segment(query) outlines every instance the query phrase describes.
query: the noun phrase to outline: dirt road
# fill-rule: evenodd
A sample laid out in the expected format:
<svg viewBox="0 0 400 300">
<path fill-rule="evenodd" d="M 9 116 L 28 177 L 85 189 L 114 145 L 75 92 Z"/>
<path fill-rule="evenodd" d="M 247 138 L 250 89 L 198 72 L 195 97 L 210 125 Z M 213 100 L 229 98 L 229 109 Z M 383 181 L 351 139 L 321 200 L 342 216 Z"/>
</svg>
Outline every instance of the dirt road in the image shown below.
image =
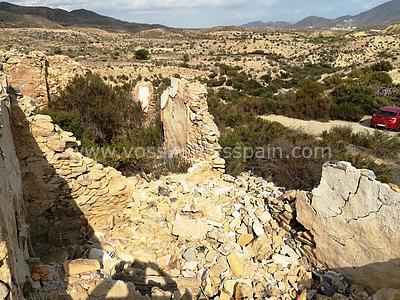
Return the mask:
<svg viewBox="0 0 400 300">
<path fill-rule="evenodd" d="M 286 127 L 296 129 L 303 130 L 303 131 L 313 135 L 321 135 L 325 131 L 330 131 L 333 127 L 342 126 L 348 126 L 352 128 L 354 132 L 362 132 L 367 131 L 371 133 L 379 129 L 374 129 L 369 127 L 369 118 L 365 117 L 361 123 L 342 121 L 337 120 L 333 121 L 325 122 L 313 121 L 315 120 L 308 121 L 297 119 L 287 117 L 278 115 L 269 115 L 260 117 L 269 121 L 276 122 L 280 123 Z M 398 135 L 398 133 L 394 132 L 387 131 L 388 134 L 392 136 Z"/>
</svg>

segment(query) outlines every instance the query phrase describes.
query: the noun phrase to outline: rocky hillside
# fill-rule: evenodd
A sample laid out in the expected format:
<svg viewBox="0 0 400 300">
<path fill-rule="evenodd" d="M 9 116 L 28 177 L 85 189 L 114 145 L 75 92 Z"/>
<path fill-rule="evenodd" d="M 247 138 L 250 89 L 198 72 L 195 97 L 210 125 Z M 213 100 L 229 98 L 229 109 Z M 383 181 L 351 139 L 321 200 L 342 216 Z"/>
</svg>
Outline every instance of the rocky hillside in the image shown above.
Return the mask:
<svg viewBox="0 0 400 300">
<path fill-rule="evenodd" d="M 400 23 L 398 24 L 394 24 L 388 27 L 384 30 L 385 33 L 392 34 L 400 34 Z"/>
<path fill-rule="evenodd" d="M 164 27 L 160 25 L 153 25 L 136 23 L 132 23 L 105 16 L 100 15 L 94 12 L 83 9 L 75 10 L 70 12 L 60 9 L 54 9 L 46 7 L 36 7 L 20 6 L 5 2 L 0 2 L 0 27 L 39 27 L 52 28 L 66 26 L 91 27 L 106 29 L 113 29 L 134 31 L 158 28 Z"/>
</svg>

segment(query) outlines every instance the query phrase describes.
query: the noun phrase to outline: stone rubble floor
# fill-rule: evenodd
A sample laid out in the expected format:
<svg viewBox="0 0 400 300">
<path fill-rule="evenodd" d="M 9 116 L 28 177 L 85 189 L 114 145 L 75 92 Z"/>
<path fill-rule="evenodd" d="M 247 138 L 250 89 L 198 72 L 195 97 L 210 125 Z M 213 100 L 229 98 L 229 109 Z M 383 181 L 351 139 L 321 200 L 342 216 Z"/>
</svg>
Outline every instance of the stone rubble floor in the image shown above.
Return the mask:
<svg viewBox="0 0 400 300">
<path fill-rule="evenodd" d="M 368 294 L 359 287 L 349 285 L 340 274 L 333 272 L 321 273 L 313 272 L 313 240 L 309 233 L 296 230 L 295 211 L 296 191 L 285 192 L 271 183 L 245 174 L 237 178 L 206 170 L 200 165 L 195 165 L 188 174 L 167 176 L 151 183 L 141 179 L 132 195 L 132 201 L 123 213 L 129 212 L 129 219 L 122 224 L 117 224 L 107 230 L 94 232 L 99 243 L 86 245 L 84 259 L 64 262 L 64 267 L 60 264 L 42 265 L 39 260 L 32 264 L 32 283 L 36 293 L 56 298 L 66 294 L 73 299 L 178 299 L 207 298 L 232 299 L 295 299 L 306 289 L 309 299 L 368 299 Z"/>
</svg>

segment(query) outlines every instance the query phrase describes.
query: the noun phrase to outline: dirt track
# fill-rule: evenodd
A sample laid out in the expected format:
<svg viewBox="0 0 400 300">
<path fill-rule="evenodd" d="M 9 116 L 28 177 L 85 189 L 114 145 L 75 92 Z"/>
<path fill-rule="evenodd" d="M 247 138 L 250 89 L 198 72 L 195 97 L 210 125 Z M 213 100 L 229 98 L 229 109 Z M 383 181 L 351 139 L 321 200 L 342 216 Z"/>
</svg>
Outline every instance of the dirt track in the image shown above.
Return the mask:
<svg viewBox="0 0 400 300">
<path fill-rule="evenodd" d="M 301 130 L 310 134 L 315 135 L 321 135 L 325 131 L 330 131 L 332 128 L 340 126 L 348 126 L 352 128 L 354 132 L 360 132 L 367 131 L 372 133 L 378 130 L 369 127 L 369 118 L 365 117 L 361 123 L 342 121 L 337 120 L 333 121 L 326 122 L 312 121 L 314 120 L 309 121 L 301 120 L 278 115 L 269 115 L 260 117 L 266 120 L 280 123 L 286 127 Z M 398 135 L 398 133 L 394 132 L 387 131 L 387 133 L 393 136 Z"/>
</svg>

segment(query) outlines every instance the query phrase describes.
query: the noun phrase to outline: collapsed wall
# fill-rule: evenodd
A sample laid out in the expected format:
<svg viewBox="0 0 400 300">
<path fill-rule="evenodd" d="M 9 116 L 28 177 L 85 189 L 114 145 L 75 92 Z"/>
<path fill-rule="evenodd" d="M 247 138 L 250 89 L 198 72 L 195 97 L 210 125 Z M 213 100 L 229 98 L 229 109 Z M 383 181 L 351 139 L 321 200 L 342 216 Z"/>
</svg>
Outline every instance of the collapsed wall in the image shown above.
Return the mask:
<svg viewBox="0 0 400 300">
<path fill-rule="evenodd" d="M 144 126 L 148 127 L 149 126 L 154 123 L 157 116 L 157 110 L 156 112 L 157 102 L 152 82 L 146 81 L 139 81 L 132 92 L 132 99 L 136 102 L 140 103 L 144 116 Z"/>
<path fill-rule="evenodd" d="M 399 253 L 400 237 L 400 193 L 393 190 L 389 185 L 381 183 L 375 179 L 375 175 L 370 171 L 357 169 L 345 162 L 324 164 L 320 186 L 313 191 L 310 197 L 299 197 L 297 204 L 297 219 L 315 235 L 316 255 L 319 260 L 330 268 L 342 273 L 354 282 L 367 287 L 372 291 L 376 291 L 382 288 L 400 288 L 400 257 Z"/>
<path fill-rule="evenodd" d="M 25 261 L 29 256 L 29 227 L 26 222 L 26 212 L 23 199 L 22 178 L 21 172 L 12 136 L 9 115 L 9 98 L 0 82 L 0 298 L 4 299 L 9 295 L 10 299 L 22 299 L 22 292 L 24 285 L 26 276 L 30 274 L 28 266 Z"/>
<path fill-rule="evenodd" d="M 72 134 L 64 131 L 54 124 L 49 116 L 32 114 L 28 116 L 19 108 L 28 106 L 22 102 L 27 98 L 18 98 L 15 102 L 12 116 L 14 127 L 14 137 L 18 155 L 23 173 L 23 185 L 25 198 L 29 213 L 29 221 L 32 225 L 31 236 L 34 244 L 34 248 L 42 254 L 52 247 L 61 247 L 69 245 L 78 245 L 80 240 L 90 237 L 95 230 L 111 228 L 116 222 L 122 222 L 123 212 L 131 199 L 127 186 L 134 187 L 135 183 L 134 179 L 127 179 L 113 168 L 105 167 L 75 151 L 78 142 Z M 60 260 L 68 258 L 75 249 L 65 249 L 65 257 L 55 259 Z"/>
<path fill-rule="evenodd" d="M 207 96 L 207 91 L 206 87 L 198 82 L 192 82 L 182 79 L 172 78 L 170 87 L 164 91 L 161 97 L 161 117 L 164 129 L 165 148 L 167 152 L 180 155 L 190 160 L 206 160 L 211 162 L 214 168 L 223 172 L 225 168 L 225 161 L 218 155 L 221 148 L 219 144 L 220 133 L 211 115 L 208 111 Z"/>
<path fill-rule="evenodd" d="M 20 92 L 27 97 L 31 97 L 35 99 L 36 105 L 40 107 L 47 105 L 52 98 L 58 95 L 59 91 L 66 86 L 69 81 L 76 75 L 83 75 L 84 71 L 82 67 L 70 58 L 62 55 L 48 56 L 41 52 L 32 52 L 28 54 L 24 54 L 17 52 L 8 52 L 2 53 L 0 50 L 0 64 L 4 72 L 7 74 L 8 84 L 9 85 Z"/>
</svg>

